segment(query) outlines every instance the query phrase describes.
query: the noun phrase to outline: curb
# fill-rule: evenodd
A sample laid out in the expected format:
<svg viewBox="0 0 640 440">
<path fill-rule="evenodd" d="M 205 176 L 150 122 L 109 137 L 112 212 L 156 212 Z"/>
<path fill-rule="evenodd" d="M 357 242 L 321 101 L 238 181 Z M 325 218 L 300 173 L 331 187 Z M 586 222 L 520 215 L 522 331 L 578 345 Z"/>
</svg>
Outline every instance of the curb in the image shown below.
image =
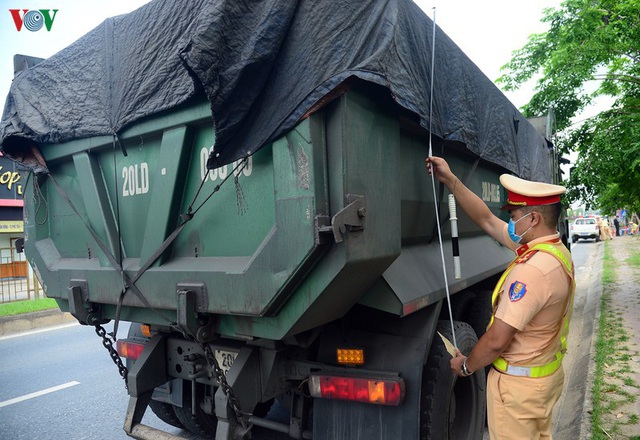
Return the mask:
<svg viewBox="0 0 640 440">
<path fill-rule="evenodd" d="M 72 315 L 67 312 L 63 312 L 58 309 L 50 309 L 41 311 L 11 316 L 5 317 L 0 317 L 0 336 L 5 336 L 28 331 L 41 327 L 54 326 L 78 321 Z"/>
<path fill-rule="evenodd" d="M 585 308 L 591 318 L 590 322 L 585 321 L 583 332 L 590 332 L 591 336 L 591 342 L 589 346 L 589 352 L 585 355 L 581 366 L 584 371 L 581 377 L 585 380 L 584 389 L 584 395 L 581 410 L 582 417 L 578 431 L 580 438 L 592 438 L 592 422 L 590 412 L 593 407 L 593 400 L 592 389 L 594 384 L 596 365 L 595 361 L 596 347 L 599 331 L 600 307 L 603 290 L 602 278 L 604 251 L 604 244 L 596 256 L 596 270 L 595 275 L 598 282 L 594 283 L 589 290 L 589 297 L 594 299 Z"/>
<path fill-rule="evenodd" d="M 590 277 L 591 284 L 580 288 L 586 295 L 581 311 L 581 323 L 576 327 L 571 327 L 570 335 L 571 343 L 568 349 L 574 353 L 574 360 L 569 367 L 565 364 L 565 388 L 562 396 L 554 410 L 553 429 L 553 439 L 564 440 L 586 439 L 591 437 L 591 417 L 589 413 L 592 407 L 592 390 L 596 365 L 593 361 L 597 339 L 598 323 L 602 290 L 601 276 L 603 265 L 604 246 L 600 246 L 591 260 L 586 262 L 592 269 Z M 579 306 L 574 302 L 574 314 Z"/>
</svg>

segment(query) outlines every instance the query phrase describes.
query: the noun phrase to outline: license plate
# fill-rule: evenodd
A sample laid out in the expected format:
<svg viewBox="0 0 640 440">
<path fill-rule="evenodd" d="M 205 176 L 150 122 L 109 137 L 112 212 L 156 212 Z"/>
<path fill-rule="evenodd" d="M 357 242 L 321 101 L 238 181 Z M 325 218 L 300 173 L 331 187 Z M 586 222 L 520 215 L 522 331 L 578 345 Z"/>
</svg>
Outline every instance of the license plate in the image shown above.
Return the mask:
<svg viewBox="0 0 640 440">
<path fill-rule="evenodd" d="M 221 350 L 214 350 L 214 355 L 220 367 L 225 375 L 231 367 L 236 358 L 238 354 L 237 352 L 233 352 Z"/>
</svg>

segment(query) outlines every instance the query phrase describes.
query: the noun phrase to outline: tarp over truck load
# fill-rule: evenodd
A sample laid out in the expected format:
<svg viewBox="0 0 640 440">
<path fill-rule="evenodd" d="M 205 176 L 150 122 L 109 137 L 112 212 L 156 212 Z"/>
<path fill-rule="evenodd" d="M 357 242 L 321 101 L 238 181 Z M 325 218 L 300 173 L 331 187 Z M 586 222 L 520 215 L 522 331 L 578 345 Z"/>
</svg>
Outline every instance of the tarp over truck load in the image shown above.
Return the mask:
<svg viewBox="0 0 640 440">
<path fill-rule="evenodd" d="M 187 2 L 155 0 L 129 14 L 111 18 L 67 48 L 16 76 L 7 99 L 0 127 L 2 149 L 17 158 L 25 139 L 48 144 L 101 135 L 113 135 L 139 119 L 179 106 L 203 89 L 209 99 L 216 133 L 213 167 L 223 165 L 253 152 L 292 129 L 305 115 L 323 106 L 344 81 L 353 76 L 387 87 L 398 104 L 414 113 L 422 126 L 444 139 L 463 143 L 474 153 L 527 179 L 550 181 L 547 162 L 532 156 L 544 151 L 544 141 L 529 124 L 518 124 L 525 118 L 440 29 L 436 35 L 433 113 L 433 124 L 429 123 L 429 100 L 432 36 L 432 21 L 410 0 L 346 0 L 339 2 L 331 0 L 198 0 Z"/>
</svg>

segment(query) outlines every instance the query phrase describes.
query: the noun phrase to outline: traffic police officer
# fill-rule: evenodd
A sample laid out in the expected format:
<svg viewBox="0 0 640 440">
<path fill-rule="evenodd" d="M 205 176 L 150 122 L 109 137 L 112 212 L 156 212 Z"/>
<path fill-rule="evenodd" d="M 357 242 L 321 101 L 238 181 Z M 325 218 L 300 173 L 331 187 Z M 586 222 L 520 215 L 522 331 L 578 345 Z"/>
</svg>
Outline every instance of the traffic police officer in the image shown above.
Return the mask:
<svg viewBox="0 0 640 440">
<path fill-rule="evenodd" d="M 431 157 L 426 159 L 428 170 L 454 194 L 458 203 L 475 223 L 497 241 L 514 251 L 516 255 L 498 282 L 493 295 L 493 315 L 489 326 L 468 357 L 459 352 L 451 361 L 452 371 L 462 378 L 492 363 L 487 380 L 487 411 L 490 439 L 551 439 L 552 410 L 562 391 L 564 375 L 561 363 L 566 349 L 566 339 L 572 310 L 575 285 L 571 255 L 560 239 L 556 227 L 561 210 L 560 197 L 566 190 L 562 186 L 524 180 L 510 175 L 502 175 L 499 180 L 508 192 L 508 201 L 501 209 L 509 211 L 510 221 L 506 223 L 493 214 L 485 203 L 459 181 L 443 158 Z"/>
</svg>

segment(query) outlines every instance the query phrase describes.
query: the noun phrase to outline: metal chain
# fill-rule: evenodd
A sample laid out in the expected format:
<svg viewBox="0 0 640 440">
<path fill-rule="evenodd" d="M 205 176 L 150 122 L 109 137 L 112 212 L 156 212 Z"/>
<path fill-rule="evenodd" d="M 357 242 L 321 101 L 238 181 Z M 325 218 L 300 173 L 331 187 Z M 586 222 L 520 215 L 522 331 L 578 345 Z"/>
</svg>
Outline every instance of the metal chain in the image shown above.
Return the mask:
<svg viewBox="0 0 640 440">
<path fill-rule="evenodd" d="M 119 355 L 114 347 L 111 339 L 107 337 L 107 333 L 105 329 L 100 325 L 96 323 L 95 328 L 96 333 L 102 338 L 102 343 L 105 348 L 109 351 L 110 356 L 114 363 L 117 367 L 121 376 L 125 382 L 125 386 L 128 392 L 128 370 L 123 363 Z"/>
<path fill-rule="evenodd" d="M 250 427 L 241 408 L 238 400 L 231 386 L 227 382 L 225 373 L 221 368 L 210 347 L 208 344 L 201 344 L 202 347 L 205 353 L 205 357 L 213 369 L 215 377 L 228 400 L 229 405 L 234 412 L 237 419 L 245 432 Z"/>
</svg>

